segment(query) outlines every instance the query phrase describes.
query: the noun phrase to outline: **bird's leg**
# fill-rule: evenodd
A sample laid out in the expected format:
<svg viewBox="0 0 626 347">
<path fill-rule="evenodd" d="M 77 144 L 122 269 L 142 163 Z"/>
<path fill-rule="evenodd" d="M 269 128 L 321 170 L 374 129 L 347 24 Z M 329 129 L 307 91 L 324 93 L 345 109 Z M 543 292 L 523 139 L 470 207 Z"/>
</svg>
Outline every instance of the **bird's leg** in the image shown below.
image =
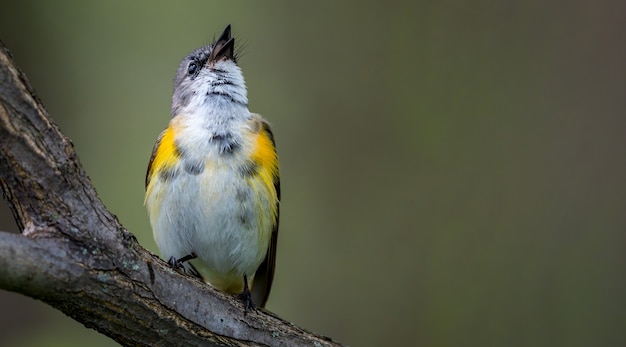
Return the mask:
<svg viewBox="0 0 626 347">
<path fill-rule="evenodd" d="M 243 291 L 237 296 L 243 301 L 245 310 L 244 311 L 244 317 L 247 313 L 248 309 L 252 310 L 256 308 L 252 300 L 251 293 L 248 286 L 248 282 L 247 275 L 244 274 L 244 284 Z"/>
</svg>

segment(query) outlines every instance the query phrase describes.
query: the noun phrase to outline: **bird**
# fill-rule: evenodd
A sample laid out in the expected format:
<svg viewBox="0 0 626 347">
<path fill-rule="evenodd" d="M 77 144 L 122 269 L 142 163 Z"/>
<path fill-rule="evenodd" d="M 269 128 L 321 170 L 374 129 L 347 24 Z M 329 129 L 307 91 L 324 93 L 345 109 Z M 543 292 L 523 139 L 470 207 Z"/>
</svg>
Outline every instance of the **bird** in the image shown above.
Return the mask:
<svg viewBox="0 0 626 347">
<path fill-rule="evenodd" d="M 171 106 L 172 117 L 167 127 L 158 137 L 151 153 L 145 180 L 145 201 L 155 241 L 162 257 L 168 260 L 169 265 L 202 279 L 218 290 L 239 296 L 246 310 L 257 307 L 265 307 L 272 285 L 275 269 L 279 220 L 280 186 L 279 164 L 274 136 L 269 123 L 260 114 L 249 112 L 247 89 L 229 24 L 214 42 L 194 50 L 181 61 L 175 77 Z"/>
</svg>

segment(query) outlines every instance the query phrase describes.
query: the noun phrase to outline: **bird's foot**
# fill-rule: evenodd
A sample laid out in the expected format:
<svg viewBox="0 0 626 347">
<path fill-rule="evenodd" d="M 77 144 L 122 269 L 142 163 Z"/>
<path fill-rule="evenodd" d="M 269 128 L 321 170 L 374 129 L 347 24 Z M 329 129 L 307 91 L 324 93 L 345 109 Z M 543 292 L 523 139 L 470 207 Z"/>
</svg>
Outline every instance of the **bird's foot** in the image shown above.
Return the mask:
<svg viewBox="0 0 626 347">
<path fill-rule="evenodd" d="M 248 284 L 247 275 L 244 275 L 244 286 L 243 291 L 239 294 L 237 296 L 239 299 L 243 301 L 244 307 L 244 316 L 247 314 L 248 310 L 253 310 L 256 308 L 254 302 L 253 304 L 251 293 L 249 289 Z"/>
<path fill-rule="evenodd" d="M 198 256 L 194 253 L 191 253 L 178 259 L 172 256 L 167 262 L 170 266 L 177 270 L 185 270 L 184 266 L 183 264 L 188 261 L 196 258 Z"/>
</svg>

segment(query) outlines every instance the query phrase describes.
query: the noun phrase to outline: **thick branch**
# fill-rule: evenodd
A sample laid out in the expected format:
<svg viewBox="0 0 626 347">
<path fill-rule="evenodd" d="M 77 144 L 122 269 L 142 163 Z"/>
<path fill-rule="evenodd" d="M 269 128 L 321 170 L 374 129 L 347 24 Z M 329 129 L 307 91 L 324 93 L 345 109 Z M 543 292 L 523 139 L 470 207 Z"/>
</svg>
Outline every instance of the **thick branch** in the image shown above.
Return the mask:
<svg viewBox="0 0 626 347">
<path fill-rule="evenodd" d="M 263 310 L 243 314 L 243 307 L 239 301 L 228 295 L 216 291 L 206 284 L 172 270 L 162 261 L 141 247 L 134 238 L 103 205 L 79 162 L 70 140 L 63 135 L 49 117 L 24 76 L 15 66 L 7 49 L 0 42 L 0 184 L 23 233 L 19 235 L 0 232 L 0 287 L 37 298 L 61 310 L 68 315 L 128 346 L 215 345 L 240 346 L 244 345 L 325 346 L 338 345 L 327 338 L 307 332 Z"/>
</svg>

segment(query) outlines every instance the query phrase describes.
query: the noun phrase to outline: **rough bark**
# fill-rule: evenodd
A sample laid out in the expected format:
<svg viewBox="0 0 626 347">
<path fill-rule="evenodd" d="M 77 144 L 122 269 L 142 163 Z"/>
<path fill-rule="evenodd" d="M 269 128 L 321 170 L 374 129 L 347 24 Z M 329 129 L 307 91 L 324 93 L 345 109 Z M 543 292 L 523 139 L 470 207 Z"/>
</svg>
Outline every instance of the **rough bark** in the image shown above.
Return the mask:
<svg viewBox="0 0 626 347">
<path fill-rule="evenodd" d="M 22 234 L 0 233 L 0 288 L 17 292 L 36 298 L 60 310 L 83 324 L 109 336 L 125 346 L 223 345 L 228 346 L 338 346 L 328 338 L 310 333 L 264 310 L 257 310 L 244 315 L 243 305 L 234 297 L 218 292 L 203 282 L 179 273 L 139 245 L 136 240 L 103 205 L 80 163 L 70 140 L 62 134 L 50 118 L 24 75 L 15 65 L 7 48 L 0 41 L 0 184 Z"/>
</svg>

